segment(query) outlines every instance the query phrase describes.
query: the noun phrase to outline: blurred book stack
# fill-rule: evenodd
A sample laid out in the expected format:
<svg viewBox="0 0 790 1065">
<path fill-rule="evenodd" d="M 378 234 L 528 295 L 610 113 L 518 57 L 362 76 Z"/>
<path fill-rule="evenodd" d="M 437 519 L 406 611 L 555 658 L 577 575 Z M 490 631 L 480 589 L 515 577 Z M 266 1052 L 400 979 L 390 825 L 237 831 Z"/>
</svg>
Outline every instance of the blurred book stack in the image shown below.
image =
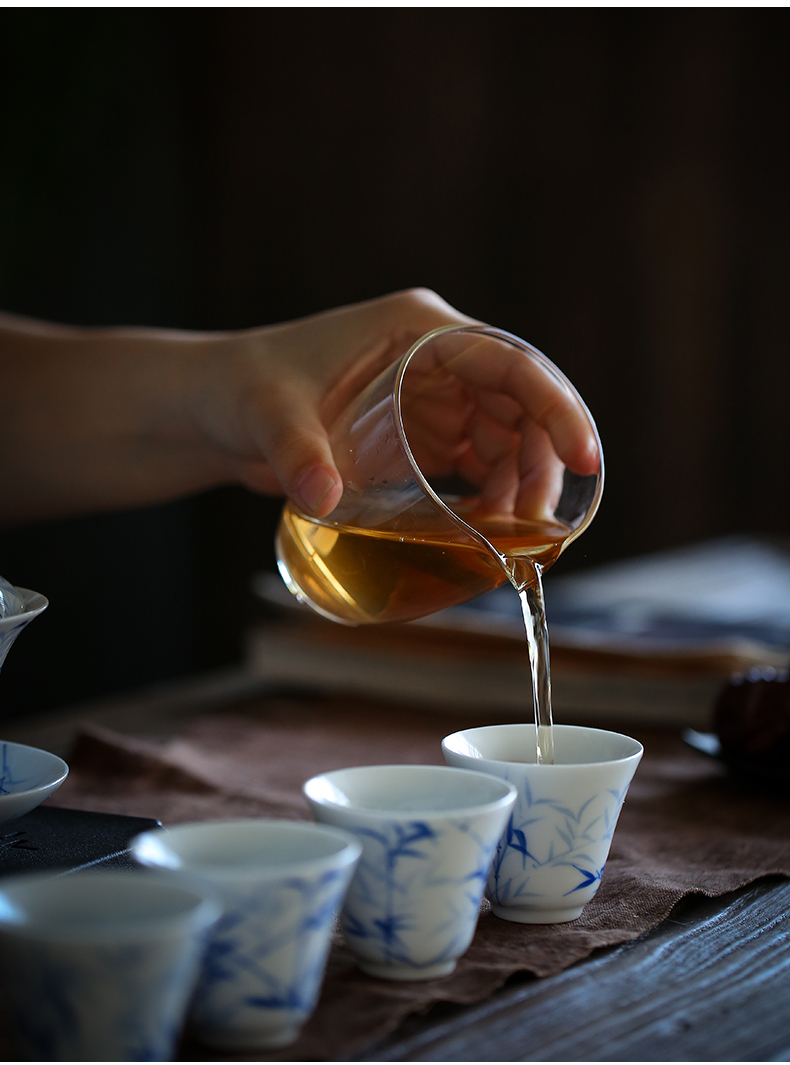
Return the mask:
<svg viewBox="0 0 790 1065">
<path fill-rule="evenodd" d="M 755 668 L 784 668 L 790 659 L 790 554 L 783 547 L 750 538 L 732 537 L 678 550 L 627 560 L 569 576 L 546 574 L 545 594 L 550 636 L 554 713 L 558 722 L 591 723 L 627 721 L 706 728 L 714 698 L 729 675 Z M 247 636 L 247 668 L 270 685 L 337 693 L 344 691 L 412 702 L 437 710 L 481 710 L 505 720 L 530 719 L 532 711 L 529 667 L 518 596 L 506 585 L 474 601 L 408 624 L 350 628 L 327 621 L 296 602 L 276 575 L 258 574 L 254 590 L 276 616 L 253 626 Z"/>
</svg>

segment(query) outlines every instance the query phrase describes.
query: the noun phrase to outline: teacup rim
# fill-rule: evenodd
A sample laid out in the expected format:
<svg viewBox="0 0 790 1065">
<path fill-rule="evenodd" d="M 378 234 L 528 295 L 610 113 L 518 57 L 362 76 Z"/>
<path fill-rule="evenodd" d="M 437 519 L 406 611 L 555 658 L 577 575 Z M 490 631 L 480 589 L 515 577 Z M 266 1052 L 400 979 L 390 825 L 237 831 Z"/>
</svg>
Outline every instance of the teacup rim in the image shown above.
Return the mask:
<svg viewBox="0 0 790 1065">
<path fill-rule="evenodd" d="M 15 590 L 21 595 L 24 601 L 24 609 L 18 613 L 10 614 L 0 618 L 0 630 L 16 627 L 21 622 L 28 622 L 46 609 L 50 602 L 44 595 L 31 589 L 15 586 Z"/>
<path fill-rule="evenodd" d="M 147 830 L 135 837 L 130 844 L 130 854 L 141 867 L 167 875 L 176 874 L 189 878 L 207 878 L 218 882 L 226 879 L 266 881 L 316 870 L 344 868 L 357 861 L 361 852 L 359 841 L 350 833 L 341 828 L 322 825 L 310 820 L 253 817 L 249 818 L 232 818 L 184 822 Z M 146 861 L 140 854 L 146 840 L 164 841 L 180 831 L 191 832 L 222 827 L 227 829 L 242 825 L 244 830 L 252 831 L 251 825 L 261 829 L 274 826 L 302 832 L 310 830 L 324 837 L 335 838 L 339 848 L 329 854 L 292 859 L 277 865 L 254 864 L 229 861 L 221 863 L 203 863 L 196 861 L 186 861 L 179 865 L 168 865 Z"/>
<path fill-rule="evenodd" d="M 465 817 L 489 813 L 513 804 L 517 798 L 517 789 L 509 782 L 481 771 L 462 767 L 416 763 L 388 763 L 379 765 L 361 765 L 344 767 L 314 775 L 303 784 L 302 791 L 308 800 L 320 807 L 338 811 L 352 811 L 356 814 L 388 820 L 394 817 L 446 818 Z M 318 780 L 328 779 L 337 774 L 367 771 L 421 770 L 425 769 L 442 773 L 470 774 L 478 778 L 484 778 L 488 786 L 493 779 L 505 785 L 507 790 L 497 798 L 466 806 L 450 807 L 432 807 L 427 805 L 414 810 L 392 809 L 385 807 L 347 805 L 309 794 L 308 787 Z"/>
<path fill-rule="evenodd" d="M 640 760 L 644 753 L 644 748 L 641 742 L 626 734 L 609 729 L 602 729 L 591 726 L 567 724 L 553 724 L 552 728 L 561 732 L 592 732 L 602 735 L 607 735 L 631 742 L 637 748 L 630 753 L 618 757 L 580 762 L 540 764 L 541 771 L 563 771 L 586 768 L 622 765 L 634 760 Z M 527 722 L 506 722 L 497 724 L 477 726 L 459 730 L 444 737 L 441 742 L 442 751 L 483 764 L 507 767 L 512 766 L 536 766 L 540 763 L 483 757 L 479 757 L 457 750 L 450 746 L 450 741 L 456 737 L 467 735 L 486 730 L 512 730 L 519 729 L 536 730 L 535 724 Z"/>
<path fill-rule="evenodd" d="M 32 795 L 58 787 L 65 781 L 69 774 L 69 766 L 61 757 L 43 748 L 4 739 L 0 736 L 0 749 L 8 747 L 42 756 L 50 762 L 52 775 L 46 780 L 35 786 L 18 791 L 10 791 L 0 795 L 0 803 L 6 799 L 12 798 L 16 799 L 25 795 Z"/>
<path fill-rule="evenodd" d="M 142 935 L 158 938 L 168 929 L 179 928 L 185 930 L 211 927 L 221 916 L 221 906 L 211 893 L 204 891 L 194 884 L 179 883 L 159 872 L 128 869 L 85 869 L 73 871 L 65 869 L 19 873 L 0 880 L 0 899 L 8 892 L 28 892 L 31 888 L 52 886 L 62 888 L 63 882 L 78 883 L 84 888 L 94 884 L 106 886 L 146 883 L 170 893 L 177 889 L 190 898 L 177 913 L 154 913 L 137 918 L 121 915 L 96 926 L 84 925 L 73 927 L 51 917 L 42 915 L 17 923 L 0 919 L 0 935 L 35 940 L 57 941 L 66 944 L 127 942 L 138 939 Z"/>
</svg>

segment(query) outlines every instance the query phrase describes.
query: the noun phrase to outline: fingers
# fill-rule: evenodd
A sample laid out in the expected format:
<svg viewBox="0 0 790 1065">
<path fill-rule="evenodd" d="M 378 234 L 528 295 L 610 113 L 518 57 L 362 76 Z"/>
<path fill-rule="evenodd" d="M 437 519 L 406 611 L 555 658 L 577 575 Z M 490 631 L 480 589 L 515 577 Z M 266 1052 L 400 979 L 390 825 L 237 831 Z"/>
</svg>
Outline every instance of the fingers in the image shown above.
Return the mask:
<svg viewBox="0 0 790 1065">
<path fill-rule="evenodd" d="M 552 521 L 561 496 L 565 467 L 556 454 L 551 440 L 545 429 L 533 422 L 521 427 L 521 433 L 514 433 L 493 422 L 485 413 L 477 412 L 470 438 L 474 458 L 467 456 L 466 471 L 475 471 L 475 482 L 481 486 L 480 507 L 486 513 L 515 516 L 520 519 L 538 521 Z"/>
<path fill-rule="evenodd" d="M 443 372 L 434 375 L 429 389 L 425 377 L 416 377 L 402 395 L 402 409 L 405 432 L 418 466 L 428 478 L 456 472 L 479 489 L 479 504 L 485 512 L 539 521 L 551 520 L 559 502 L 565 467 L 557 455 L 548 431 L 524 413 L 522 408 L 509 396 L 480 389 L 472 396 L 455 375 Z"/>
<path fill-rule="evenodd" d="M 425 393 L 418 390 L 402 396 L 401 410 L 405 435 L 418 466 L 425 476 L 441 476 L 451 473 L 456 469 L 459 457 L 466 444 L 469 420 L 474 410 L 474 403 L 457 380 L 448 375 L 445 387 Z M 404 383 L 408 385 L 408 374 Z"/>
<path fill-rule="evenodd" d="M 314 399 L 299 383 L 285 381 L 268 390 L 251 405 L 249 429 L 256 445 L 255 449 L 265 457 L 265 462 L 247 461 L 243 464 L 242 477 L 249 486 L 261 491 L 275 491 L 272 481 L 307 514 L 322 518 L 335 508 L 342 494 L 342 480 L 334 462 L 325 430 L 318 416 Z"/>
<path fill-rule="evenodd" d="M 468 400 L 462 405 L 432 403 L 423 395 L 412 409 L 410 418 L 405 419 L 407 438 L 418 466 L 428 478 L 456 472 L 479 489 L 479 506 L 487 513 L 540 521 L 551 520 L 558 505 L 562 489 L 565 466 L 557 455 L 547 431 L 530 419 L 523 418 L 511 429 L 489 414 L 489 408 L 501 415 L 510 413 L 508 403 L 491 403 L 484 409 Z"/>
<path fill-rule="evenodd" d="M 588 415 L 578 398 L 559 375 L 524 352 L 502 341 L 483 336 L 471 344 L 468 334 L 460 341 L 450 335 L 440 337 L 426 347 L 424 359 L 432 361 L 435 371 L 453 373 L 476 394 L 489 397 L 485 401 L 491 414 L 505 425 L 512 427 L 514 421 L 526 417 L 547 430 L 558 458 L 574 472 L 584 475 L 597 473 L 600 468 L 598 443 Z"/>
<path fill-rule="evenodd" d="M 214 398 L 203 404 L 201 418 L 211 425 L 213 437 L 227 449 L 243 482 L 261 492 L 284 491 L 303 511 L 320 518 L 330 513 L 340 500 L 344 486 L 326 432 L 348 405 L 384 369 L 394 364 L 419 337 L 440 326 L 480 324 L 458 312 L 430 290 L 416 289 L 237 336 L 243 350 L 234 364 L 239 370 L 242 417 L 225 405 L 219 411 Z M 451 332 L 436 338 L 415 354 L 404 377 L 403 413 L 408 440 L 422 471 L 428 476 L 459 472 L 479 488 L 487 504 L 522 517 L 544 518 L 556 507 L 565 466 L 582 475 L 599 472 L 597 436 L 584 406 L 559 373 L 503 340 Z"/>
<path fill-rule="evenodd" d="M 190 411 L 195 423 L 219 449 L 219 459 L 232 476 L 257 491 L 272 493 L 283 491 L 304 511 L 320 518 L 333 510 L 342 495 L 342 481 L 328 441 L 326 428 L 364 386 L 401 357 L 416 339 L 437 326 L 472 322 L 428 290 L 412 290 L 274 326 L 219 336 L 206 345 L 203 364 L 210 368 L 191 394 Z"/>
<path fill-rule="evenodd" d="M 480 501 L 484 510 L 500 514 L 512 514 L 517 518 L 543 521 L 552 520 L 561 496 L 565 466 L 557 455 L 548 432 L 534 421 L 522 419 L 516 429 L 508 429 L 489 415 L 488 410 L 477 410 L 470 424 L 470 442 L 481 468 L 485 469 L 485 476 L 477 482 L 482 486 Z"/>
<path fill-rule="evenodd" d="M 518 485 L 514 507 L 516 517 L 542 521 L 551 520 L 558 506 L 562 492 L 565 467 L 558 457 L 548 432 L 535 422 L 522 428 L 518 467 Z"/>
<path fill-rule="evenodd" d="M 479 491 L 479 504 L 484 511 L 534 521 L 551 521 L 560 502 L 566 467 L 583 476 L 600 472 L 600 451 L 594 427 L 581 400 L 557 370 L 503 340 L 469 333 L 447 333 L 434 338 L 415 352 L 406 370 L 401 397 L 407 439 L 416 441 L 415 458 L 427 476 L 457 472 Z"/>
</svg>

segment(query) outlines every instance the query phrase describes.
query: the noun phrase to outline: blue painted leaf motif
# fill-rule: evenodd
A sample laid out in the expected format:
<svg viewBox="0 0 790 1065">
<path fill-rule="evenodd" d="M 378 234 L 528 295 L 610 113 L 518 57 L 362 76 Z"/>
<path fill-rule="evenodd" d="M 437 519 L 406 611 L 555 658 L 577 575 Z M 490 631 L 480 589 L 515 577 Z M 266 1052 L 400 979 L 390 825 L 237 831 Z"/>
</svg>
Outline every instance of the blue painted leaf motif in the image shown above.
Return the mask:
<svg viewBox="0 0 790 1065">
<path fill-rule="evenodd" d="M 330 870 L 319 879 L 317 890 L 326 892 L 322 902 L 319 896 L 314 909 L 308 909 L 301 926 L 303 931 L 319 931 L 327 926 L 333 919 L 340 907 L 345 890 L 345 881 L 340 872 L 336 870 Z"/>
<path fill-rule="evenodd" d="M 555 862 L 555 866 L 566 866 L 575 867 L 575 863 L 583 862 L 587 862 L 594 866 L 594 861 L 593 857 L 584 851 L 575 851 L 572 856 L 572 860 L 568 860 L 567 856 L 561 856 L 562 860 Z"/>
<path fill-rule="evenodd" d="M 567 851 L 571 850 L 573 846 L 573 839 L 570 833 L 562 831 L 559 827 L 556 830 L 557 835 L 562 839 L 566 846 Z"/>
<path fill-rule="evenodd" d="M 406 917 L 399 915 L 392 914 L 380 919 L 375 919 L 373 923 L 380 932 L 382 940 L 388 945 L 392 945 L 398 942 L 400 938 L 400 933 L 410 930 L 412 926 Z"/>
<path fill-rule="evenodd" d="M 524 866 L 526 867 L 526 858 L 537 861 L 530 852 L 528 848 L 526 836 L 523 830 L 515 827 L 512 814 L 508 822 L 507 835 L 507 847 L 520 853 L 523 857 Z"/>
<path fill-rule="evenodd" d="M 528 886 L 530 877 L 529 876 L 521 882 L 512 894 L 512 898 L 520 898 L 537 897 L 539 893 L 528 890 Z"/>
<path fill-rule="evenodd" d="M 209 943 L 206 949 L 203 963 L 205 979 L 213 982 L 234 979 L 234 972 L 232 967 L 223 965 L 223 959 L 232 959 L 235 949 L 235 944 L 231 941 L 220 941 L 214 940 Z"/>
<path fill-rule="evenodd" d="M 583 879 L 581 883 L 569 891 L 564 893 L 566 896 L 588 887 L 601 880 L 604 866 L 599 870 L 591 871 L 583 868 L 573 863 L 570 864 L 582 875 Z"/>
<path fill-rule="evenodd" d="M 425 860 L 428 856 L 413 849 L 406 847 L 404 847 L 390 852 L 388 856 L 388 862 L 391 867 L 395 865 L 398 859 L 406 857 L 410 857 Z"/>
<path fill-rule="evenodd" d="M 388 864 L 391 869 L 400 857 L 411 857 L 425 860 L 428 856 L 416 849 L 413 845 L 421 841 L 439 838 L 436 832 L 423 822 L 411 822 L 408 831 L 404 830 L 402 826 L 397 825 L 397 843 L 388 851 Z"/>
<path fill-rule="evenodd" d="M 379 843 L 382 847 L 387 848 L 389 844 L 389 840 L 384 833 L 362 826 L 355 826 L 352 830 L 356 835 L 368 838 Z"/>
<path fill-rule="evenodd" d="M 576 820 L 576 815 L 566 806 L 558 803 L 550 799 L 538 799 L 534 805 L 546 805 L 558 813 L 572 820 Z"/>
<path fill-rule="evenodd" d="M 384 833 L 365 827 L 360 826 L 352 829 L 357 835 L 367 838 L 381 845 L 385 852 L 387 869 L 392 871 L 400 858 L 408 857 L 423 860 L 429 856 L 414 847 L 422 841 L 438 840 L 438 833 L 424 822 L 409 822 L 406 827 L 399 824 L 394 826 L 395 838 L 392 842 Z"/>
<path fill-rule="evenodd" d="M 522 829 L 527 827 L 533 824 L 541 822 L 545 819 L 545 815 L 533 817 L 519 822 Z"/>
<path fill-rule="evenodd" d="M 243 922 L 243 915 L 239 912 L 227 912 L 222 915 L 217 923 L 213 936 L 210 938 L 205 951 L 203 964 L 204 980 L 208 982 L 221 982 L 235 979 L 235 957 L 238 950 L 238 943 L 232 934 Z"/>
<path fill-rule="evenodd" d="M 245 1009 L 260 1011 L 289 1008 L 305 1014 L 311 1010 L 319 990 L 325 964 L 332 918 L 338 912 L 345 883 L 342 874 L 331 871 L 315 879 L 294 877 L 267 888 L 240 891 L 226 903 L 228 909 L 208 947 L 197 993 L 199 1008 L 209 1023 L 223 1026 L 229 1024 Z M 293 969 L 283 974 L 275 958 L 285 946 L 294 957 Z"/>
<path fill-rule="evenodd" d="M 525 856 L 529 853 L 527 849 L 525 833 L 519 829 L 513 829 L 509 834 L 509 844 L 513 849 L 517 850 Z"/>
<path fill-rule="evenodd" d="M 594 843 L 595 839 L 591 832 L 592 829 L 597 822 L 601 820 L 600 816 L 589 823 L 580 833 L 579 838 Z"/>
<path fill-rule="evenodd" d="M 594 796 L 592 796 L 583 803 L 579 810 L 578 816 L 578 820 L 580 821 L 583 813 L 589 805 L 593 802 Z"/>
<path fill-rule="evenodd" d="M 94 1013 L 111 1029 L 117 1045 L 105 1049 L 118 1061 L 171 1061 L 177 1031 L 169 1007 L 159 1008 L 183 981 L 184 971 L 157 960 L 151 965 L 146 964 L 146 951 L 137 944 L 109 947 L 90 959 L 64 960 L 51 955 L 43 965 L 40 955 L 22 961 L 17 971 L 22 997 L 16 1004 L 16 1025 L 24 1046 L 26 1060 L 95 1060 Z M 141 979 L 154 1006 L 141 1016 L 139 1004 Z M 89 1014 L 84 1008 L 85 1001 L 99 1003 Z"/>
<path fill-rule="evenodd" d="M 343 911 L 342 924 L 344 935 L 350 940 L 366 940 L 370 947 L 369 957 L 377 957 L 380 963 L 421 968 L 455 957 L 468 945 L 470 931 L 477 919 L 482 893 L 497 845 L 478 818 L 466 818 L 435 827 L 423 821 L 402 821 L 389 824 L 385 841 L 380 829 L 350 827 L 364 842 L 363 854 Z M 427 893 L 439 892 L 443 897 L 427 910 L 426 918 L 421 922 L 412 910 L 412 893 L 416 890 Z M 447 842 L 447 851 L 437 846 L 439 840 Z"/>
<path fill-rule="evenodd" d="M 492 901 L 501 905 L 513 904 L 515 899 L 540 896 L 543 892 L 530 892 L 529 886 L 533 873 L 540 868 L 570 866 L 580 874 L 582 881 L 567 894 L 588 889 L 594 890 L 601 878 L 606 856 L 597 852 L 599 845 L 606 847 L 614 832 L 622 804 L 628 789 L 627 783 L 621 790 L 611 789 L 590 796 L 575 809 L 556 799 L 536 796 L 528 787 L 520 786 L 519 802 L 498 845 L 487 883 L 487 892 Z M 539 834 L 528 827 L 538 821 L 543 822 Z M 540 846 L 541 859 L 529 847 Z M 529 812 L 538 816 L 528 819 L 521 816 Z"/>
<path fill-rule="evenodd" d="M 490 859 L 488 855 L 484 855 L 484 859 L 487 859 L 485 865 L 469 873 L 466 877 L 462 878 L 462 882 L 467 882 L 480 881 L 485 884 L 488 873 L 488 868 L 490 863 Z"/>
<path fill-rule="evenodd" d="M 510 897 L 511 893 L 512 880 L 510 877 L 506 882 L 502 883 L 496 882 L 494 894 L 494 901 L 503 905 L 505 905 Z"/>
<path fill-rule="evenodd" d="M 2 766 L 0 769 L 0 794 L 9 794 L 16 790 L 24 790 L 38 786 L 42 782 L 31 777 L 26 778 L 14 777 L 8 754 L 8 746 L 4 743 L 2 746 Z"/>
<path fill-rule="evenodd" d="M 346 909 L 343 915 L 343 931 L 345 935 L 361 938 L 370 938 L 372 934 L 358 918 Z"/>
<path fill-rule="evenodd" d="M 249 1006 L 266 1009 L 305 1009 L 305 1003 L 302 997 L 298 993 L 297 988 L 285 988 L 285 992 L 279 995 L 275 994 L 267 996 L 250 996 L 245 1000 Z"/>
<path fill-rule="evenodd" d="M 0 776 L 0 794 L 8 794 L 10 790 L 6 785 L 10 783 L 9 776 L 9 769 L 7 757 L 7 745 L 3 743 L 2 750 L 2 776 Z"/>
</svg>

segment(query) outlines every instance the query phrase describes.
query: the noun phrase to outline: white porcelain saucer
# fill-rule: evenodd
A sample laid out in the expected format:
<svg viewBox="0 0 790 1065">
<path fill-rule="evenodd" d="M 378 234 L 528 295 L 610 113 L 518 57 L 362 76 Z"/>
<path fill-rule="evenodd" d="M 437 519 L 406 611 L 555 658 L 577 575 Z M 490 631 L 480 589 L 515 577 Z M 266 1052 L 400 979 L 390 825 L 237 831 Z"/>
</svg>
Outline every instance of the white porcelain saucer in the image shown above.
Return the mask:
<svg viewBox="0 0 790 1065">
<path fill-rule="evenodd" d="M 38 806 L 58 789 L 68 775 L 68 764 L 56 755 L 34 747 L 0 740 L 0 823 L 22 816 Z"/>
</svg>

